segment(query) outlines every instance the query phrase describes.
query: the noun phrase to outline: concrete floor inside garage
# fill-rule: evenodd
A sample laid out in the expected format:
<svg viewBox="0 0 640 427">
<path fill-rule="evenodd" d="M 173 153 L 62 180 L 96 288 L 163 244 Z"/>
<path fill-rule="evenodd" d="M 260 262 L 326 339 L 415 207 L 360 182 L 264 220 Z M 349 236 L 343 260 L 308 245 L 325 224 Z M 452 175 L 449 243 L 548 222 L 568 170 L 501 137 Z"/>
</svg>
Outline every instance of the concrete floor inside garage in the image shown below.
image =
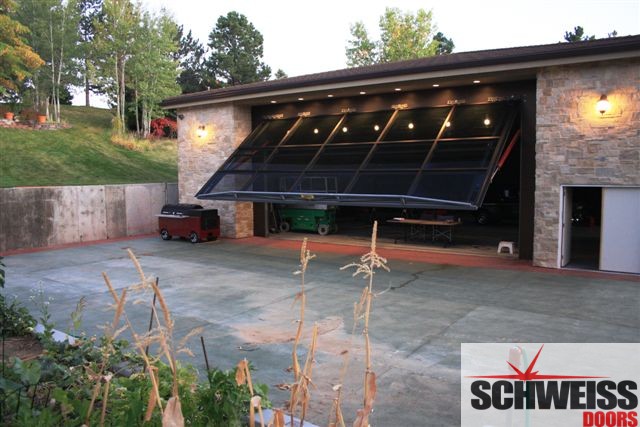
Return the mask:
<svg viewBox="0 0 640 427">
<path fill-rule="evenodd" d="M 389 257 L 390 273 L 381 272 L 374 277 L 377 292 L 370 322 L 374 370 L 378 376 L 378 393 L 371 425 L 384 426 L 417 425 L 460 425 L 460 344 L 471 342 L 640 342 L 640 278 L 633 276 L 564 273 L 530 267 L 516 260 L 497 264 L 481 259 L 478 263 L 452 262 L 436 255 L 383 248 L 383 254 Z M 299 289 L 299 277 L 292 275 L 298 265 L 300 235 L 298 241 L 254 238 L 194 244 L 177 240 L 165 242 L 156 236 L 6 256 L 6 295 L 15 295 L 34 311 L 28 296 L 40 283 L 47 297 L 52 297 L 51 312 L 59 330 L 68 328 L 69 316 L 81 296 L 87 297 L 82 327 L 90 334 L 100 333 L 98 326 L 112 320 L 111 299 L 100 274 L 105 271 L 118 289 L 136 282 L 139 278 L 124 249 L 133 249 L 147 274 L 159 277 L 159 284 L 172 311 L 178 339 L 196 326 L 202 326 L 210 364 L 229 370 L 245 356 L 256 368 L 254 380 L 268 384 L 272 402 L 279 407 L 289 396 L 275 385 L 290 382 L 291 349 L 299 308 L 291 306 Z M 351 423 L 361 402 L 364 352 L 362 338 L 356 335 L 350 348 L 353 304 L 359 297 L 365 282 L 338 268 L 358 259 L 367 247 L 311 242 L 310 250 L 316 254 L 307 271 L 306 337 L 315 321 L 320 329 L 309 421 L 326 426 L 333 393 L 330 388 L 339 381 L 343 350 L 351 348 L 353 356 L 345 383 L 344 415 Z M 145 307 L 130 305 L 126 308 L 133 323 L 143 330 L 148 326 L 149 312 Z M 198 337 L 189 342 L 196 358 L 183 357 L 204 373 L 204 361 Z M 304 358 L 307 340 L 299 352 Z"/>
</svg>

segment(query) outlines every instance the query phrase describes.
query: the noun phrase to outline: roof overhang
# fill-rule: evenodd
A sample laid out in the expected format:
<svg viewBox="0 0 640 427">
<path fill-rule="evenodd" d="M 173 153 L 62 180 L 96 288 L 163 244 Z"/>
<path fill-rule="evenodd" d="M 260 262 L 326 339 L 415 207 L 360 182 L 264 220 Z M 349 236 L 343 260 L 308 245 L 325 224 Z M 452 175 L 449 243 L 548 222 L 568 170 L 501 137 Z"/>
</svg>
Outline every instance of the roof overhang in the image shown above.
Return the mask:
<svg viewBox="0 0 640 427">
<path fill-rule="evenodd" d="M 330 92 L 336 97 L 353 93 L 353 89 L 366 90 L 367 94 L 388 93 L 401 83 L 404 90 L 423 89 L 437 81 L 441 88 L 471 84 L 473 79 L 478 79 L 485 83 L 497 83 L 536 78 L 537 73 L 541 68 L 636 58 L 640 58 L 640 36 L 625 37 L 583 42 L 473 52 L 466 52 L 437 57 L 321 73 L 266 82 L 262 82 L 182 95 L 167 99 L 161 104 L 165 108 L 184 108 L 223 103 L 237 103 L 250 106 L 267 104 L 271 101 L 294 101 L 303 95 L 306 101 L 314 97 L 323 98 Z"/>
</svg>

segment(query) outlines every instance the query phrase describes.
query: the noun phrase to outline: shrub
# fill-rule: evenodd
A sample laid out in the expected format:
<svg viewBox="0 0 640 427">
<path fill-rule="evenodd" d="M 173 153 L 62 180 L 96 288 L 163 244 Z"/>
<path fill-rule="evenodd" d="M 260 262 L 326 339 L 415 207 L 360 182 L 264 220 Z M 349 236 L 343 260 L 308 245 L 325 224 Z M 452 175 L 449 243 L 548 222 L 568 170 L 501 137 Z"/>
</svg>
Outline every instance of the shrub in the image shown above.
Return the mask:
<svg viewBox="0 0 640 427">
<path fill-rule="evenodd" d="M 169 117 L 163 117 L 152 120 L 150 125 L 151 129 L 151 135 L 158 138 L 162 137 L 175 138 L 177 137 L 177 122 Z"/>
<path fill-rule="evenodd" d="M 30 121 L 36 121 L 38 116 L 41 114 L 37 111 L 33 109 L 29 108 L 21 110 L 21 111 L 19 115 L 20 120 L 25 122 Z"/>
<path fill-rule="evenodd" d="M 0 312 L 2 312 L 2 330 L 5 337 L 22 336 L 29 334 L 32 330 L 36 323 L 36 320 L 30 315 L 28 310 L 18 302 L 15 297 L 11 302 L 7 301 L 4 295 L 0 294 Z"/>
</svg>

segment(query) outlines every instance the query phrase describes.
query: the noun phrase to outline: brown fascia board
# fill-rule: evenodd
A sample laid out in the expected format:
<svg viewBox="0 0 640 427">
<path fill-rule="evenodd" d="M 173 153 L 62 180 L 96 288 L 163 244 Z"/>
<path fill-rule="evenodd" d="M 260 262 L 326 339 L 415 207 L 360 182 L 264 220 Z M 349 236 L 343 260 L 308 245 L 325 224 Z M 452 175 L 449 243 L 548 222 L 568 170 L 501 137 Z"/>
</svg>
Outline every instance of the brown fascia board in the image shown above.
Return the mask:
<svg viewBox="0 0 640 427">
<path fill-rule="evenodd" d="M 466 69 L 475 69 L 483 67 L 501 66 L 503 72 L 508 71 L 511 64 L 514 70 L 519 69 L 518 64 L 558 60 L 563 64 L 570 64 L 573 59 L 592 57 L 595 62 L 599 57 L 623 52 L 636 53 L 632 56 L 640 57 L 640 35 L 635 35 L 580 42 L 565 43 L 465 52 L 359 67 L 299 76 L 277 80 L 265 81 L 181 95 L 165 99 L 160 105 L 164 108 L 175 108 L 192 104 L 206 104 L 208 100 L 213 103 L 222 102 L 228 98 L 253 95 L 257 98 L 273 92 L 324 85 L 330 90 L 332 85 L 360 81 L 378 79 L 424 73 L 449 72 L 455 74 Z"/>
</svg>

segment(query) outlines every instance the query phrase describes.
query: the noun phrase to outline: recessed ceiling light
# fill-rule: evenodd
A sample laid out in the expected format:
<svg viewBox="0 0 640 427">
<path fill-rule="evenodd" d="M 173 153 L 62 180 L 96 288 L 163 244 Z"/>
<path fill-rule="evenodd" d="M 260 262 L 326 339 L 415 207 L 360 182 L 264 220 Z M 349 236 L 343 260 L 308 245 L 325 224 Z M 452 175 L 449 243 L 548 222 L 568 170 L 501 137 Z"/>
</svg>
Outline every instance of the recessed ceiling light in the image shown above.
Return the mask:
<svg viewBox="0 0 640 427">
<path fill-rule="evenodd" d="M 431 86 L 435 87 L 439 87 L 441 85 L 437 84 L 434 84 Z"/>
<path fill-rule="evenodd" d="M 485 126 L 489 126 L 491 123 L 491 119 L 490 121 L 489 117 L 485 117 L 484 121 L 483 122 Z"/>
<path fill-rule="evenodd" d="M 360 91 L 360 93 L 359 91 L 360 95 L 364 95 L 367 93 L 364 91 Z"/>
<path fill-rule="evenodd" d="M 474 80 L 473 83 L 476 84 L 480 83 L 480 80 Z"/>
<path fill-rule="evenodd" d="M 374 124 L 374 129 L 375 131 L 379 131 L 380 130 L 380 126 L 376 124 L 375 126 Z"/>
<path fill-rule="evenodd" d="M 414 127 L 414 125 L 411 121 L 408 125 L 409 130 L 410 129 L 413 129 Z"/>
<path fill-rule="evenodd" d="M 314 134 L 318 134 L 319 132 L 318 128 L 315 128 L 313 131 Z"/>
<path fill-rule="evenodd" d="M 269 101 L 273 104 L 277 103 L 277 101 L 273 100 Z"/>
<path fill-rule="evenodd" d="M 344 133 L 348 132 L 348 128 L 346 126 L 342 128 L 343 133 Z"/>
<path fill-rule="evenodd" d="M 331 98 L 335 95 L 332 94 L 327 95 L 329 98 Z"/>
<path fill-rule="evenodd" d="M 451 122 L 449 121 L 448 121 L 445 123 L 445 127 L 449 128 L 451 126 Z"/>
<path fill-rule="evenodd" d="M 303 97 L 299 97 L 298 100 L 298 101 L 302 101 L 305 99 Z"/>
<path fill-rule="evenodd" d="M 399 88 L 395 88 L 394 90 L 399 92 L 400 91 L 403 89 Z"/>
</svg>

